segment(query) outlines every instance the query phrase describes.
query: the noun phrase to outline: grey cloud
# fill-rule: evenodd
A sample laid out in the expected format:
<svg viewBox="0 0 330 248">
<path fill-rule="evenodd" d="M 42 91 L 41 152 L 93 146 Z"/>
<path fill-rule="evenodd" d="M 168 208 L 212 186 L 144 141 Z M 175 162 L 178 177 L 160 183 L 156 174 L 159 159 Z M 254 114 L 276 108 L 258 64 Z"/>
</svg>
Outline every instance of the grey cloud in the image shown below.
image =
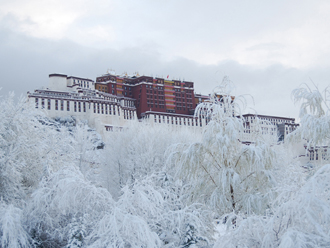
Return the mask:
<svg viewBox="0 0 330 248">
<path fill-rule="evenodd" d="M 21 20 L 11 13 L 6 13 L 0 20 L 0 28 L 5 29 L 15 30 L 18 31 L 19 27 L 23 26 L 21 25 L 30 26 L 36 26 L 36 23 L 31 20 L 31 18 L 27 17 Z"/>
<path fill-rule="evenodd" d="M 246 48 L 247 51 L 251 51 L 264 50 L 277 50 L 285 48 L 285 45 L 277 42 L 271 42 L 267 43 L 262 43 Z"/>
</svg>

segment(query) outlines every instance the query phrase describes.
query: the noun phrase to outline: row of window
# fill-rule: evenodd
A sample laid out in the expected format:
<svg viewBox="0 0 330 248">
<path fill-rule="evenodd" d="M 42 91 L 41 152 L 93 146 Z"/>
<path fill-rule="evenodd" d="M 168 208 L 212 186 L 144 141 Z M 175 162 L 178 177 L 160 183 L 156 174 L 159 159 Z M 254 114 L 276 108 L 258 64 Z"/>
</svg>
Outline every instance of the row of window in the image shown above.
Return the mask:
<svg viewBox="0 0 330 248">
<path fill-rule="evenodd" d="M 163 102 L 163 104 L 159 103 L 159 105 L 156 104 L 154 105 L 151 103 L 150 105 L 149 103 L 147 104 L 148 108 L 154 108 L 152 107 L 159 108 L 163 108 L 164 110 L 165 106 Z M 139 103 L 138 106 L 139 108 Z"/>
<path fill-rule="evenodd" d="M 321 156 L 320 157 L 322 157 L 322 160 L 329 160 L 329 152 L 328 154 L 327 149 L 323 150 L 314 150 L 310 151 L 310 152 L 309 156 L 310 160 L 319 160 L 319 154 L 319 152 Z"/>
<path fill-rule="evenodd" d="M 277 118 L 261 117 L 256 117 L 259 118 L 261 120 L 269 121 L 270 122 L 274 125 L 277 123 L 294 123 L 294 120 L 289 120 Z M 249 117 L 251 120 L 257 118 L 255 117 Z"/>
<path fill-rule="evenodd" d="M 195 126 L 202 126 L 202 121 L 199 117 L 199 119 L 195 118 L 185 118 L 161 115 L 154 115 L 154 122 L 157 123 L 162 123 L 176 125 Z M 150 116 L 147 117 L 150 118 Z"/>
<path fill-rule="evenodd" d="M 78 83 L 80 87 L 87 88 L 89 88 L 89 82 L 88 81 L 78 80 L 77 79 L 77 83 Z M 76 81 L 74 78 L 74 81 L 73 79 L 75 85 Z"/>
<path fill-rule="evenodd" d="M 184 99 L 178 98 L 174 99 L 177 101 L 175 102 L 183 102 L 184 103 L 185 102 Z M 190 99 L 186 99 L 187 104 L 189 102 L 191 102 L 192 104 L 192 100 Z"/>
<path fill-rule="evenodd" d="M 115 105 L 107 104 L 98 103 L 94 103 L 93 106 L 93 111 L 94 113 L 110 115 L 116 115 L 116 111 L 120 117 L 120 111 L 119 106 Z"/>
<path fill-rule="evenodd" d="M 116 105 L 97 103 L 92 104 L 94 105 L 93 109 L 94 113 L 103 114 L 116 115 L 116 111 L 120 117 L 120 107 Z M 64 110 L 69 111 L 70 111 L 70 101 L 60 100 L 56 99 L 54 109 L 64 111 Z M 86 102 L 74 101 L 73 104 L 74 112 L 86 112 L 87 107 L 87 103 Z M 47 99 L 41 98 L 41 109 L 45 109 L 46 107 L 46 102 L 47 104 L 47 110 L 51 110 L 51 99 Z M 134 117 L 134 111 L 130 110 L 124 110 L 124 119 L 133 119 Z M 35 98 L 35 107 L 39 109 L 39 98 Z M 127 105 L 133 101 L 127 101 Z"/>
<path fill-rule="evenodd" d="M 134 102 L 133 101 L 125 100 L 124 101 L 124 106 L 133 107 L 134 107 Z"/>
<path fill-rule="evenodd" d="M 93 111 L 94 113 L 110 115 L 116 115 L 116 112 L 120 117 L 120 107 L 117 105 L 106 104 L 100 103 L 94 103 Z M 124 115 L 124 119 L 134 119 L 134 111 L 132 110 L 123 110 Z"/>
<path fill-rule="evenodd" d="M 147 94 L 147 98 L 153 98 L 153 95 L 151 95 Z M 164 99 L 164 96 L 158 96 L 158 99 Z M 155 94 L 154 99 L 157 99 L 157 97 Z M 140 95 L 139 96 L 140 98 Z"/>
<path fill-rule="evenodd" d="M 57 100 L 56 98 L 54 109 L 64 111 L 65 109 L 68 111 L 70 111 L 70 102 L 68 99 L 67 101 L 61 100 Z M 86 112 L 86 102 L 80 102 L 74 101 L 74 112 Z M 51 110 L 51 99 L 48 99 L 41 98 L 41 109 L 45 109 L 46 107 L 45 105 L 47 100 L 47 110 Z M 39 108 L 39 98 L 35 98 L 35 108 Z"/>
<path fill-rule="evenodd" d="M 158 87 L 154 87 L 154 89 L 163 90 L 163 87 L 161 86 L 156 86 Z M 148 88 L 152 89 L 153 88 L 152 85 L 146 85 L 146 88 Z M 141 87 L 142 89 L 142 86 Z"/>
</svg>

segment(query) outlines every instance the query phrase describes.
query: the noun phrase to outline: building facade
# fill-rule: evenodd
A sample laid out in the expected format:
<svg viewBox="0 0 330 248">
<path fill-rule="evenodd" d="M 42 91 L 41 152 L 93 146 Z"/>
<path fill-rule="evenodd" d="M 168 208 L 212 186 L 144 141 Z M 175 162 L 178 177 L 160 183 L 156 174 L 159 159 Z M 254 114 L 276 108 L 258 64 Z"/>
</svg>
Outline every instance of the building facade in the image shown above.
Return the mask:
<svg viewBox="0 0 330 248">
<path fill-rule="evenodd" d="M 143 120 L 151 125 L 165 125 L 178 130 L 184 128 L 200 132 L 205 125 L 210 121 L 209 117 L 200 113 L 195 117 L 194 112 L 197 104 L 209 101 L 211 97 L 194 93 L 194 86 L 193 82 L 170 80 L 145 76 L 118 76 L 109 73 L 96 78 L 96 82 L 90 79 L 57 74 L 49 74 L 49 88 L 36 90 L 32 93 L 28 92 L 28 99 L 34 106 L 47 112 L 49 117 L 58 117 L 73 116 L 77 119 L 87 120 L 89 125 L 94 128 L 102 135 L 107 131 L 120 130 L 129 123 Z M 276 140 L 283 140 L 288 134 L 296 129 L 298 125 L 293 118 L 278 117 L 272 116 L 247 114 L 243 116 L 245 129 L 241 141 L 247 144 L 255 142 L 256 135 L 265 135 L 275 136 Z M 215 95 L 221 106 L 223 99 L 221 95 Z M 230 105 L 235 100 L 232 95 Z"/>
<path fill-rule="evenodd" d="M 95 89 L 114 95 L 128 97 L 135 99 L 138 118 L 143 118 L 146 112 L 151 111 L 164 113 L 168 113 L 188 115 L 193 115 L 196 104 L 195 105 L 194 88 L 194 83 L 185 81 L 173 80 L 166 80 L 162 78 L 146 76 L 141 76 L 137 75 L 133 76 L 117 76 L 110 73 L 96 78 Z"/>
</svg>

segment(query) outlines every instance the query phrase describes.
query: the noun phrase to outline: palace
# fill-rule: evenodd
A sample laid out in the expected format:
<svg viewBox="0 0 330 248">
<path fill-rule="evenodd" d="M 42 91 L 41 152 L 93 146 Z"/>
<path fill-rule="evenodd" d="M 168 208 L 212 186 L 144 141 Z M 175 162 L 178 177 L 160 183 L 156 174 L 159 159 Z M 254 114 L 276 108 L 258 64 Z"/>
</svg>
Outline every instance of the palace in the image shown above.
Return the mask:
<svg viewBox="0 0 330 248">
<path fill-rule="evenodd" d="M 49 74 L 49 88 L 36 90 L 32 93 L 28 92 L 28 98 L 36 107 L 45 110 L 50 118 L 58 117 L 73 116 L 79 120 L 87 120 L 89 125 L 102 135 L 109 131 L 113 131 L 120 130 L 129 123 L 141 121 L 143 120 L 151 125 L 157 125 L 161 124 L 170 126 L 171 128 L 178 129 L 186 128 L 194 131 L 201 132 L 203 126 L 207 125 L 208 119 L 202 116 L 198 117 L 194 115 L 195 108 L 199 103 L 210 100 L 210 96 L 202 95 L 194 93 L 194 83 L 192 82 L 173 80 L 167 80 L 162 78 L 136 75 L 132 76 L 120 76 L 109 73 L 96 78 L 96 82 L 90 79 L 70 76 L 59 74 Z M 245 143 L 250 143 L 254 142 L 252 133 L 258 128 L 262 130 L 262 135 L 278 135 L 280 140 L 283 140 L 287 134 L 295 130 L 298 126 L 293 118 L 278 117 L 262 115 L 257 117 L 251 114 L 243 115 L 244 120 L 245 130 L 241 141 Z"/>
</svg>

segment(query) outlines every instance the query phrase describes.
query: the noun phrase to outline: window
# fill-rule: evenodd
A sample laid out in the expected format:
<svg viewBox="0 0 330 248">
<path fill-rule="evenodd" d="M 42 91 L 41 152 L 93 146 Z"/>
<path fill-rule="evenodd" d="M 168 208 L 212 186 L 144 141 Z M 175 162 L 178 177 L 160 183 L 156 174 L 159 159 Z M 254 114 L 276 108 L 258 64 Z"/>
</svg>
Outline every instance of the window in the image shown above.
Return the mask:
<svg viewBox="0 0 330 248">
<path fill-rule="evenodd" d="M 55 100 L 55 110 L 58 110 L 58 100 Z"/>
<path fill-rule="evenodd" d="M 45 104 L 44 99 L 41 99 L 41 104 L 43 110 L 45 108 Z"/>
<path fill-rule="evenodd" d="M 67 111 L 70 111 L 70 101 L 67 101 Z"/>
<path fill-rule="evenodd" d="M 74 112 L 77 112 L 77 102 L 74 102 Z"/>
<path fill-rule="evenodd" d="M 83 102 L 83 111 L 86 112 L 86 104 L 87 103 Z"/>
<path fill-rule="evenodd" d="M 64 100 L 61 100 L 61 111 L 65 110 L 64 109 Z"/>
<path fill-rule="evenodd" d="M 38 98 L 35 98 L 35 108 L 38 108 Z"/>
<path fill-rule="evenodd" d="M 48 110 L 52 109 L 51 108 L 51 100 L 49 99 L 47 100 L 48 104 Z"/>
</svg>

